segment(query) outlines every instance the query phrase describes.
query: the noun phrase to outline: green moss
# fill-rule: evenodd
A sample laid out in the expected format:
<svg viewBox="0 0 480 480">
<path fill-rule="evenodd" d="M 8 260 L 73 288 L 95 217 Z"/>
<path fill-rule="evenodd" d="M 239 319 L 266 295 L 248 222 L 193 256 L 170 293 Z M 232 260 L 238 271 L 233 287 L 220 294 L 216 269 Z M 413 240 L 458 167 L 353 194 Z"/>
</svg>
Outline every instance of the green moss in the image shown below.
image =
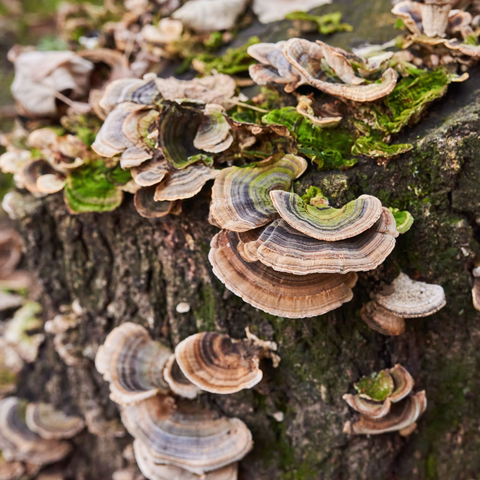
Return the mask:
<svg viewBox="0 0 480 480">
<path fill-rule="evenodd" d="M 328 199 L 323 194 L 320 188 L 319 188 L 315 186 L 310 186 L 306 191 L 306 192 L 302 197 L 302 199 L 305 203 L 310 204 L 312 199 L 320 197 L 320 198 L 325 200 L 328 204 Z"/>
<path fill-rule="evenodd" d="M 358 138 L 352 148 L 352 155 L 364 155 L 375 158 L 377 157 L 386 158 L 390 158 L 406 152 L 413 148 L 413 144 L 399 144 L 389 145 L 381 140 L 377 140 L 371 136 Z"/>
<path fill-rule="evenodd" d="M 90 212 L 101 212 L 114 210 L 121 204 L 123 197 L 123 192 L 116 187 L 109 178 L 115 169 L 109 169 L 105 164 L 103 160 L 98 160 L 86 164 L 82 167 L 69 174 L 65 188 L 65 199 L 69 208 L 75 213 Z"/>
<path fill-rule="evenodd" d="M 318 28 L 318 32 L 325 35 L 345 31 L 349 32 L 353 30 L 352 26 L 345 23 L 341 23 L 342 17 L 342 12 L 335 12 L 319 16 L 300 11 L 301 12 L 293 12 L 285 16 L 285 19 L 295 21 L 310 22 L 316 24 Z"/>
</svg>

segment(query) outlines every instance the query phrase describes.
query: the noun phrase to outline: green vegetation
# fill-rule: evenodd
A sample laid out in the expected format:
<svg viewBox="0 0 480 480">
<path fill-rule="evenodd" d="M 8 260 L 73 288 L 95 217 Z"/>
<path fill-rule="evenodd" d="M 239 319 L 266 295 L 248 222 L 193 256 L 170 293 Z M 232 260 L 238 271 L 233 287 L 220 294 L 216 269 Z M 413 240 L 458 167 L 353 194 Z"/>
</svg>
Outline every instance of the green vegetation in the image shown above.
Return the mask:
<svg viewBox="0 0 480 480">
<path fill-rule="evenodd" d="M 371 157 L 376 157 L 389 158 L 411 150 L 414 146 L 411 144 L 399 144 L 389 145 L 381 140 L 375 138 L 375 136 L 367 136 L 358 138 L 352 148 L 352 154 L 357 155 L 365 155 Z"/>
<path fill-rule="evenodd" d="M 373 400 L 378 401 L 383 401 L 393 392 L 394 386 L 392 378 L 388 372 L 384 371 L 380 371 L 379 373 L 373 373 L 369 376 L 364 377 L 354 385 L 355 389 L 362 395 L 366 395 Z"/>
<path fill-rule="evenodd" d="M 315 186 L 310 186 L 306 191 L 306 193 L 301 197 L 304 202 L 308 204 L 311 204 L 311 200 L 319 198 L 324 199 L 328 204 L 328 199 L 323 194 L 320 188 L 319 188 Z"/>
<path fill-rule="evenodd" d="M 390 210 L 395 218 L 397 231 L 401 234 L 406 233 L 410 229 L 414 222 L 413 216 L 407 211 L 400 211 L 399 209 L 389 207 Z"/>
<path fill-rule="evenodd" d="M 293 12 L 284 17 L 288 20 L 306 22 L 310 22 L 316 25 L 320 34 L 331 34 L 344 31 L 350 32 L 354 28 L 350 25 L 345 23 L 341 23 L 342 16 L 342 12 L 335 12 L 319 16 L 299 11 L 301 12 Z"/>
</svg>

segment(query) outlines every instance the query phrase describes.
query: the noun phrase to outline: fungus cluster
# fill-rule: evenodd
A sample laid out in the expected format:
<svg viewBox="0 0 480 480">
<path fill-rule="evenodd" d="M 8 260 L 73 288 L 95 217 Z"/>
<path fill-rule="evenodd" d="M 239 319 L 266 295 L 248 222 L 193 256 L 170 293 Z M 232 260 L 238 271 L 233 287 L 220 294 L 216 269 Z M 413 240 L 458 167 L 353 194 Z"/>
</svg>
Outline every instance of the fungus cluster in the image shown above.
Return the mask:
<svg viewBox="0 0 480 480">
<path fill-rule="evenodd" d="M 162 479 L 174 474 L 187 478 L 204 475 L 210 479 L 236 478 L 236 462 L 245 456 L 253 445 L 250 431 L 240 419 L 225 417 L 205 406 L 199 401 L 192 401 L 201 390 L 221 394 L 229 394 L 256 385 L 263 376 L 258 364 L 262 357 L 274 358 L 275 364 L 280 360 L 273 352 L 277 345 L 261 341 L 249 333 L 245 341 L 236 341 L 225 335 L 214 333 L 200 333 L 187 338 L 177 346 L 174 353 L 167 347 L 153 340 L 143 327 L 127 322 L 113 330 L 98 351 L 96 358 L 96 368 L 110 384 L 111 399 L 121 406 L 122 421 L 129 432 L 135 439 L 134 445 L 135 457 L 141 471 L 150 479 Z"/>
<path fill-rule="evenodd" d="M 412 433 L 416 428 L 416 422 L 426 409 L 427 403 L 425 392 L 413 393 L 414 381 L 409 372 L 402 366 L 398 364 L 392 368 L 380 371 L 379 373 L 364 377 L 354 386 L 357 391 L 356 395 L 346 394 L 342 396 L 346 403 L 360 414 L 359 418 L 354 422 L 347 421 L 344 428 L 344 432 L 350 434 L 359 434 L 372 435 L 395 431 L 399 431 L 400 435 L 406 436 Z"/>
<path fill-rule="evenodd" d="M 398 233 L 393 215 L 376 197 L 365 195 L 339 209 L 323 204 L 308 203 L 294 193 L 289 192 L 291 184 L 304 170 L 306 165 L 302 158 L 288 155 L 281 158 L 274 158 L 245 168 L 231 167 L 222 170 L 214 182 L 210 212 L 210 222 L 223 229 L 212 241 L 209 258 L 215 274 L 229 289 L 252 305 L 274 315 L 296 318 L 321 315 L 352 299 L 352 289 L 358 277 L 355 272 L 376 269 L 393 250 Z"/>
<path fill-rule="evenodd" d="M 363 306 L 361 312 L 361 317 L 370 328 L 385 335 L 399 335 L 405 332 L 405 318 L 418 318 L 428 316 L 438 311 L 445 306 L 446 302 L 444 290 L 441 286 L 413 280 L 402 272 L 392 283 L 373 295 L 372 300 Z"/>
</svg>

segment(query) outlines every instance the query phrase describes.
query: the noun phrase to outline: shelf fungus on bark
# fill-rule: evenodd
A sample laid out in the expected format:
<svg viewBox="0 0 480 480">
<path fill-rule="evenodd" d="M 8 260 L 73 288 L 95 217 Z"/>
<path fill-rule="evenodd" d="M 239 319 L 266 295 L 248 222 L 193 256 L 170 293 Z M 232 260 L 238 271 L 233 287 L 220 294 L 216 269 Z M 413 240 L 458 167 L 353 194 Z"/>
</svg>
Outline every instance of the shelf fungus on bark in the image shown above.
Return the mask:
<svg viewBox="0 0 480 480">
<path fill-rule="evenodd" d="M 362 318 L 369 327 L 385 335 L 398 335 L 404 332 L 405 328 L 404 318 L 419 318 L 428 316 L 438 311 L 446 305 L 445 293 L 441 286 L 412 280 L 405 273 L 401 273 L 393 282 L 374 295 L 372 301 L 363 306 L 361 312 Z"/>
<path fill-rule="evenodd" d="M 45 439 L 68 439 L 73 437 L 79 433 L 85 427 L 85 423 L 81 417 L 68 415 L 59 410 L 56 410 L 52 405 L 44 403 L 29 403 L 26 409 L 26 425 L 31 431 L 36 433 Z"/>
<path fill-rule="evenodd" d="M 153 186 L 139 189 L 134 196 L 134 204 L 137 211 L 143 218 L 160 218 L 177 211 L 180 206 L 178 202 L 166 201 L 155 201 L 154 198 L 157 186 Z"/>
<path fill-rule="evenodd" d="M 453 8 L 455 2 L 450 0 L 417 2 L 407 0 L 397 3 L 391 11 L 400 18 L 409 31 L 404 48 L 414 43 L 421 45 L 439 54 L 443 58 L 450 54 L 450 62 L 452 61 L 451 56 L 465 55 L 471 57 L 480 57 L 480 47 L 478 43 L 478 31 L 474 28 L 472 15 L 468 12 Z"/>
<path fill-rule="evenodd" d="M 304 39 L 294 38 L 288 41 L 283 49 L 284 56 L 305 78 L 310 85 L 326 93 L 357 102 L 370 102 L 384 97 L 393 91 L 397 82 L 397 72 L 389 67 L 383 74 L 379 83 L 362 84 L 362 79 L 356 75 L 347 53 L 340 49 L 331 47 L 322 42 L 314 43 Z M 321 67 L 322 59 L 327 63 L 329 67 L 343 83 L 331 83 L 327 78 Z M 317 78 L 322 73 L 325 79 Z"/>
<path fill-rule="evenodd" d="M 480 267 L 476 267 L 472 270 L 472 274 L 474 278 L 474 282 L 472 290 L 472 297 L 474 308 L 479 311 L 480 311 Z"/>
<path fill-rule="evenodd" d="M 163 373 L 165 381 L 167 382 L 170 388 L 173 393 L 182 397 L 190 399 L 196 398 L 201 391 L 202 390 L 195 385 L 184 375 L 177 362 L 175 354 L 172 354 L 167 362 Z"/>
<path fill-rule="evenodd" d="M 224 283 L 227 288 L 251 305 L 273 315 L 291 318 L 304 318 L 323 314 L 339 307 L 353 298 L 352 289 L 357 280 L 357 276 L 354 272 L 343 275 L 339 274 L 321 274 L 297 275 L 276 271 L 259 262 L 246 262 L 238 251 L 239 233 L 223 230 L 212 239 L 209 260 L 213 267 L 214 274 Z"/>
<path fill-rule="evenodd" d="M 25 467 L 21 462 L 15 461 L 7 461 L 3 456 L 0 451 L 0 480 L 17 480 L 21 478 L 25 471 Z"/>
<path fill-rule="evenodd" d="M 408 371 L 398 363 L 393 368 L 380 371 L 379 373 L 364 377 L 354 386 L 358 393 L 355 395 L 347 394 L 342 397 L 350 407 L 360 413 L 359 419 L 354 423 L 347 421 L 344 428 L 344 433 L 355 434 L 379 434 L 398 430 L 401 436 L 407 436 L 416 429 L 416 421 L 425 411 L 427 402 L 425 392 L 413 393 L 414 380 Z"/>
<path fill-rule="evenodd" d="M 166 393 L 170 390 L 168 384 L 163 377 L 163 371 L 166 363 L 172 353 L 170 349 L 158 342 L 152 340 L 146 329 L 142 326 L 127 322 L 116 328 L 108 335 L 104 343 L 97 352 L 95 363 L 97 369 L 110 384 L 111 396 L 112 400 L 122 405 L 126 405 L 141 401 L 155 395 L 159 392 Z"/>
<path fill-rule="evenodd" d="M 231 339 L 229 336 L 213 332 L 205 332 L 190 336 L 177 345 L 175 352 L 177 362 L 184 375 L 195 385 L 205 391 L 220 394 L 230 394 L 253 387 L 261 381 L 263 373 L 259 366 L 260 358 L 270 356 L 271 349 L 263 348 L 251 338 L 243 341 Z"/>
<path fill-rule="evenodd" d="M 56 440 L 51 440 L 45 439 L 29 429 L 25 422 L 25 411 L 28 403 L 16 397 L 8 397 L 0 401 L 0 448 L 3 452 L 3 457 L 9 461 L 25 461 L 37 465 L 44 465 L 56 462 L 62 459 L 69 454 L 71 450 L 71 446 L 68 442 Z"/>
<path fill-rule="evenodd" d="M 237 480 L 238 474 L 238 463 L 227 465 L 227 466 L 200 476 L 179 467 L 175 466 L 156 463 L 155 459 L 151 454 L 147 446 L 138 440 L 134 440 L 133 446 L 137 463 L 140 470 L 144 476 L 150 480 Z"/>
<path fill-rule="evenodd" d="M 45 338 L 44 334 L 39 332 L 43 327 L 43 321 L 38 316 L 42 310 L 41 305 L 35 302 L 28 302 L 16 311 L 12 319 L 7 322 L 4 333 L 4 338 L 7 343 L 14 348 L 23 360 L 28 363 L 32 363 L 37 357 L 39 349 Z"/>
<path fill-rule="evenodd" d="M 37 196 L 53 193 L 62 190 L 65 184 L 65 177 L 63 177 L 46 161 L 42 159 L 37 159 L 28 164 L 22 169 L 21 174 L 25 188 L 31 193 Z"/>
<path fill-rule="evenodd" d="M 145 451 L 153 458 L 155 463 L 176 466 L 196 474 L 201 475 L 229 465 L 242 459 L 251 449 L 253 445 L 251 433 L 245 424 L 237 418 L 227 418 L 194 402 L 186 400 L 179 400 L 176 405 L 172 397 L 164 396 L 155 396 L 136 404 L 122 407 L 121 412 L 123 423 L 132 436 L 143 443 L 147 447 Z"/>
<path fill-rule="evenodd" d="M 159 184 L 172 169 L 164 158 L 155 159 L 155 158 L 142 163 L 139 167 L 134 167 L 130 170 L 135 183 L 142 187 L 147 187 Z"/>
<path fill-rule="evenodd" d="M 196 148 L 211 153 L 220 153 L 228 149 L 232 144 L 234 139 L 231 133 L 231 128 L 224 115 L 224 110 L 223 106 L 215 104 L 206 104 L 204 111 L 204 116 L 200 124 L 193 142 Z"/>
<path fill-rule="evenodd" d="M 373 419 L 378 419 L 386 416 L 390 412 L 392 405 L 401 401 L 411 393 L 414 385 L 414 380 L 406 369 L 402 366 L 398 364 L 391 369 L 383 370 L 378 373 L 363 378 L 354 386 L 358 393 L 355 395 L 349 394 L 345 394 L 343 398 L 349 406 L 361 414 Z"/>
<path fill-rule="evenodd" d="M 299 96 L 298 103 L 296 109 L 298 113 L 310 120 L 313 124 L 325 128 L 332 128 L 338 126 L 342 119 L 342 117 L 338 116 L 332 117 L 328 116 L 322 117 L 316 116 L 312 106 L 313 102 L 311 98 L 307 96 Z"/>
<path fill-rule="evenodd" d="M 244 167 L 229 167 L 221 171 L 216 178 L 212 191 L 212 200 L 209 212 L 217 224 L 223 228 L 238 232 L 242 232 L 262 226 L 275 219 L 278 215 L 269 196 L 271 190 L 288 190 L 294 180 L 304 173 L 307 167 L 307 161 L 301 157 L 290 155 L 286 155 L 280 158 L 272 158 L 256 163 L 250 164 Z"/>
<path fill-rule="evenodd" d="M 308 82 L 304 76 L 290 64 L 283 54 L 282 50 L 287 41 L 281 41 L 276 43 L 260 43 L 249 46 L 247 52 L 251 57 L 260 62 L 249 67 L 249 73 L 254 82 L 259 85 L 264 85 L 271 83 L 284 84 L 285 92 L 292 92 L 299 86 Z"/>
<path fill-rule="evenodd" d="M 11 89 L 14 97 L 20 105 L 21 113 L 27 116 L 42 116 L 53 117 L 58 114 L 57 99 L 69 101 L 64 94 L 68 91 L 71 98 L 78 98 L 86 94 L 89 87 L 90 74 L 93 69 L 93 64 L 70 51 L 21 51 L 21 49 L 12 49 L 8 54 L 15 67 L 15 77 Z"/>
</svg>

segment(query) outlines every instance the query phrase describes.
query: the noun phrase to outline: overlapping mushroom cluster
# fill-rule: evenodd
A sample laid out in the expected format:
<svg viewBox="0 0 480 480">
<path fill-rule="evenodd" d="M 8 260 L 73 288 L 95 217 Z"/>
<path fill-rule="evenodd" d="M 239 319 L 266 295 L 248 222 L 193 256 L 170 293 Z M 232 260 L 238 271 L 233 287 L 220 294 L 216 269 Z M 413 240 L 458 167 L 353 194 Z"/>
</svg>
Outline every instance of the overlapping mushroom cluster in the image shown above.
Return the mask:
<svg viewBox="0 0 480 480">
<path fill-rule="evenodd" d="M 135 456 L 140 470 L 151 480 L 168 478 L 175 473 L 180 478 L 197 478 L 203 475 L 208 479 L 236 479 L 236 462 L 245 456 L 253 445 L 250 431 L 240 419 L 227 418 L 208 408 L 199 401 L 192 401 L 201 390 L 222 394 L 229 394 L 255 385 L 263 378 L 258 361 L 263 357 L 273 358 L 276 365 L 279 360 L 273 352 L 277 346 L 269 342 L 262 342 L 250 333 L 245 341 L 236 341 L 225 335 L 214 333 L 201 333 L 187 338 L 177 346 L 174 353 L 167 347 L 158 342 L 152 340 L 146 329 L 138 325 L 127 322 L 113 330 L 98 351 L 96 358 L 96 368 L 110 384 L 111 398 L 121 406 L 122 421 L 135 440 L 134 444 Z M 183 401 L 174 395 L 188 399 Z"/>
<path fill-rule="evenodd" d="M 364 195 L 339 210 L 311 200 L 310 204 L 294 193 L 289 192 L 293 180 L 303 173 L 306 167 L 305 161 L 300 157 L 288 155 L 280 158 L 273 158 L 244 168 L 232 167 L 222 170 L 214 182 L 210 216 L 210 222 L 223 229 L 212 241 L 209 257 L 216 276 L 233 292 L 252 305 L 270 314 L 293 318 L 309 317 L 323 314 L 351 300 L 353 287 L 358 279 L 355 272 L 376 269 L 393 250 L 398 233 L 392 213 L 375 197 Z"/>
<path fill-rule="evenodd" d="M 361 312 L 361 317 L 369 327 L 385 335 L 399 335 L 405 332 L 405 318 L 418 318 L 428 316 L 438 311 L 446 305 L 445 293 L 441 286 L 413 280 L 402 272 L 390 285 L 386 286 L 380 291 L 372 295 L 372 300 L 363 306 Z"/>
<path fill-rule="evenodd" d="M 413 393 L 414 381 L 409 372 L 402 366 L 398 364 L 392 368 L 380 371 L 379 373 L 364 377 L 354 386 L 357 391 L 356 395 L 346 394 L 342 397 L 348 405 L 361 414 L 356 422 L 347 421 L 344 428 L 344 433 L 371 435 L 397 431 L 404 437 L 410 434 L 416 429 L 416 422 L 426 409 L 427 405 L 426 395 L 424 391 Z"/>
<path fill-rule="evenodd" d="M 16 397 L 8 397 L 0 401 L 0 449 L 2 453 L 0 464 L 0 478 L 15 479 L 28 471 L 29 475 L 35 475 L 42 466 L 57 462 L 66 457 L 72 450 L 71 444 L 65 440 L 77 435 L 84 427 L 84 421 L 81 417 L 67 415 L 48 404 L 38 403 L 29 403 Z"/>
</svg>

